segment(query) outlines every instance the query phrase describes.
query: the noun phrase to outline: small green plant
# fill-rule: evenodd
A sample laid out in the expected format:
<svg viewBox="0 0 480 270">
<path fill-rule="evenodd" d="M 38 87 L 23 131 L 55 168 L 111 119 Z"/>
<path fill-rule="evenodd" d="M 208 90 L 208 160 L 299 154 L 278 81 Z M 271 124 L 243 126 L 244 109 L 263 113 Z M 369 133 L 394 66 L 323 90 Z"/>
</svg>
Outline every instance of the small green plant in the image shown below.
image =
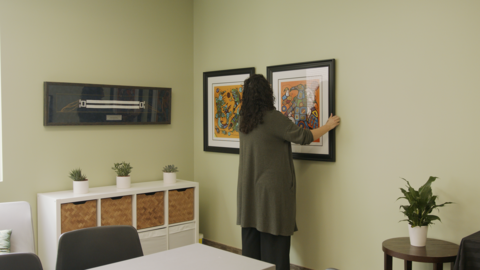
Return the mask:
<svg viewBox="0 0 480 270">
<path fill-rule="evenodd" d="M 111 168 L 116 172 L 116 174 L 119 176 L 129 176 L 133 167 L 130 166 L 130 163 L 123 162 L 121 163 L 114 163 L 114 167 Z"/>
<path fill-rule="evenodd" d="M 401 205 L 400 207 L 404 211 L 400 211 L 408 218 L 400 221 L 406 221 L 410 224 L 412 228 L 418 226 L 428 226 L 429 224 L 433 224 L 433 220 L 437 220 L 442 221 L 439 217 L 435 215 L 431 215 L 431 212 L 436 208 L 442 207 L 447 204 L 451 204 L 453 202 L 446 202 L 440 205 L 436 205 L 437 196 L 432 195 L 431 184 L 438 178 L 431 176 L 428 180 L 424 185 L 420 187 L 418 191 L 413 188 L 406 179 L 402 178 L 403 180 L 407 182 L 407 186 L 408 190 L 401 188 L 400 189 L 404 196 L 397 199 L 407 199 L 410 205 Z"/>
<path fill-rule="evenodd" d="M 178 172 L 178 168 L 176 167 L 174 166 L 176 165 L 168 165 L 164 167 L 162 171 L 165 172 L 169 173 Z"/>
<path fill-rule="evenodd" d="M 80 168 L 76 169 L 74 169 L 70 172 L 69 176 L 72 180 L 77 181 L 86 181 L 87 179 L 88 178 L 84 175 L 82 173 Z"/>
</svg>

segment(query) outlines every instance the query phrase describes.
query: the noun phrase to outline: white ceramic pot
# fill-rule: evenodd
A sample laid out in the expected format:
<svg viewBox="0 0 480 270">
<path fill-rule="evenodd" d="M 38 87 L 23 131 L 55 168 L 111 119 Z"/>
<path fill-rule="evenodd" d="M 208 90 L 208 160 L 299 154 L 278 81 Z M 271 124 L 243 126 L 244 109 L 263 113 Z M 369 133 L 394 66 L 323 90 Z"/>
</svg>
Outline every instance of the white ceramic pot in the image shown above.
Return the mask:
<svg viewBox="0 0 480 270">
<path fill-rule="evenodd" d="M 163 178 L 164 184 L 172 184 L 176 183 L 176 174 L 175 172 L 171 173 L 165 172 L 163 174 Z"/>
<path fill-rule="evenodd" d="M 410 224 L 408 226 L 409 229 L 410 243 L 413 246 L 424 247 L 426 244 L 428 226 L 417 226 L 412 228 Z"/>
<path fill-rule="evenodd" d="M 125 189 L 130 188 L 131 180 L 130 176 L 117 176 L 116 179 L 116 185 L 118 189 Z"/>
<path fill-rule="evenodd" d="M 74 194 L 83 194 L 88 193 L 89 188 L 89 184 L 88 180 L 84 180 L 86 181 L 73 181 L 73 190 Z"/>
</svg>

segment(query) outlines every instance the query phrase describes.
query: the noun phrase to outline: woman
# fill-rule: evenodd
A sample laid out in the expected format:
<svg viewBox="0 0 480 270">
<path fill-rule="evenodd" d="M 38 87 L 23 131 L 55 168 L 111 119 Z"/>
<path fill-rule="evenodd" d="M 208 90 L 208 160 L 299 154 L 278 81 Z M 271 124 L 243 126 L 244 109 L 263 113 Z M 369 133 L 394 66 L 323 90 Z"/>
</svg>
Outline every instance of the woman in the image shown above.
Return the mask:
<svg viewBox="0 0 480 270">
<path fill-rule="evenodd" d="M 253 75 L 245 80 L 240 115 L 240 146 L 239 169 L 237 196 L 237 224 L 242 226 L 242 252 L 245 256 L 275 264 L 277 270 L 290 269 L 289 253 L 291 235 L 297 230 L 295 218 L 296 214 L 296 183 L 291 146 L 291 142 L 304 145 L 309 144 L 340 124 L 339 116 L 330 116 L 326 124 L 317 129 L 311 130 L 300 128 L 280 112 L 275 109 L 273 91 L 269 83 L 263 75 Z"/>
</svg>

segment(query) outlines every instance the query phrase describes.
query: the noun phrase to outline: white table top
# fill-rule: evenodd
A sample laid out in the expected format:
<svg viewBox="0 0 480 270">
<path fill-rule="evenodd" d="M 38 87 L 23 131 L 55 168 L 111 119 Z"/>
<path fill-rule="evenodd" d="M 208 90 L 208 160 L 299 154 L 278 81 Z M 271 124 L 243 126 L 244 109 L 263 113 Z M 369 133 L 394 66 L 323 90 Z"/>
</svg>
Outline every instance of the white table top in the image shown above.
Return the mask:
<svg viewBox="0 0 480 270">
<path fill-rule="evenodd" d="M 189 270 L 193 269 L 198 270 L 223 270 L 227 269 L 232 270 L 275 270 L 275 265 L 246 257 L 222 250 L 198 243 L 144 256 L 91 269 L 100 270 L 129 270 L 133 269 L 137 270 L 156 269 L 183 270 Z"/>
</svg>

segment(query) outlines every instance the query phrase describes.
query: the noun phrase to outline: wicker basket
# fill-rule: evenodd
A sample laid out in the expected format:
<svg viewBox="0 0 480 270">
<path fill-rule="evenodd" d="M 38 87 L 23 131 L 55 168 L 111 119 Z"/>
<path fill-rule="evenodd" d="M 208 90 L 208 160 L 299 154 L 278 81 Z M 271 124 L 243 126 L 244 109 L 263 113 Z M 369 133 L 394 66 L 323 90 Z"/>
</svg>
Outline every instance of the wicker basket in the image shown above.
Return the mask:
<svg viewBox="0 0 480 270">
<path fill-rule="evenodd" d="M 97 227 L 97 200 L 91 200 L 89 201 L 85 201 L 69 203 L 61 204 L 61 232 L 62 234 L 66 232 L 84 228 L 93 227 Z"/>
<path fill-rule="evenodd" d="M 142 229 L 147 228 L 164 225 L 165 224 L 164 213 L 164 191 L 160 192 L 156 192 L 143 194 L 137 194 L 137 229 Z"/>
<path fill-rule="evenodd" d="M 169 224 L 171 224 L 193 220 L 194 218 L 194 188 L 189 188 L 185 189 L 171 190 L 170 189 L 168 197 L 169 204 L 168 208 Z"/>
<path fill-rule="evenodd" d="M 127 196 L 108 198 L 101 199 L 101 226 L 114 225 L 132 225 L 132 195 Z"/>
</svg>

